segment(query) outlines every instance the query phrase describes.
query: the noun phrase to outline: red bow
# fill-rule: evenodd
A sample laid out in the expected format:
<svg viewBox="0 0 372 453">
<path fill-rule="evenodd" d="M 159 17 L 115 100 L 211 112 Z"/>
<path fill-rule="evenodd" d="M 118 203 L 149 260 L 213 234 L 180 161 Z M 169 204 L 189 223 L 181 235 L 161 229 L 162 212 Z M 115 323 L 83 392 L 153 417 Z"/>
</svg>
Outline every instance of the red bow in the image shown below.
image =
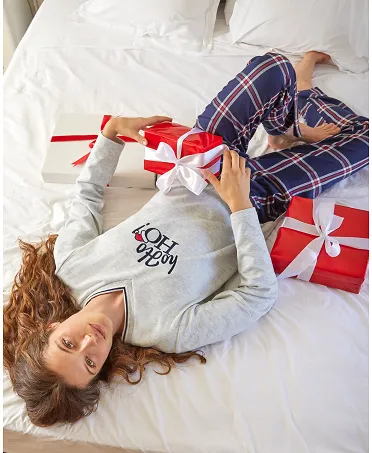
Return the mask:
<svg viewBox="0 0 372 453">
<path fill-rule="evenodd" d="M 93 140 L 89 145 L 90 148 L 93 148 L 94 145 L 98 136 L 99 135 L 67 135 L 63 136 L 52 136 L 51 142 L 61 142 L 74 141 Z M 88 159 L 90 152 L 71 164 L 74 166 L 84 163 Z M 101 132 L 104 127 L 111 117 L 111 115 L 104 115 L 101 125 Z M 136 140 L 122 135 L 118 135 L 118 137 L 126 142 L 135 142 Z"/>
</svg>

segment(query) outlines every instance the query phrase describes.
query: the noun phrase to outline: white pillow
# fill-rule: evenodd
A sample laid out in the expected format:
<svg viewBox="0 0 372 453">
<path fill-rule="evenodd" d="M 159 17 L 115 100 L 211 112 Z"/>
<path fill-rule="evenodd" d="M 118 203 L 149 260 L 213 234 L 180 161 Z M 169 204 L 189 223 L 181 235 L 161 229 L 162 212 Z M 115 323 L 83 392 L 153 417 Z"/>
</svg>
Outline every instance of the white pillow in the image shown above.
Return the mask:
<svg viewBox="0 0 372 453">
<path fill-rule="evenodd" d="M 340 69 L 349 72 L 360 73 L 368 70 L 368 60 L 364 58 L 359 58 L 350 42 L 350 28 L 351 0 L 283 0 L 279 1 L 267 0 L 237 0 L 234 7 L 233 14 L 230 21 L 230 32 L 234 43 L 241 42 L 252 45 L 267 46 L 284 52 L 301 54 L 312 49 L 328 53 Z"/>
<path fill-rule="evenodd" d="M 71 19 L 77 22 L 89 23 L 110 29 L 120 30 L 133 35 L 133 44 L 142 47 L 154 40 L 169 49 L 180 49 L 200 52 L 210 50 L 217 11 L 220 0 L 88 0 L 83 3 L 74 13 Z"/>
<path fill-rule="evenodd" d="M 229 25 L 230 20 L 233 13 L 234 6 L 236 2 L 236 0 L 226 0 L 226 2 L 224 10 L 225 20 L 227 25 Z"/>
</svg>

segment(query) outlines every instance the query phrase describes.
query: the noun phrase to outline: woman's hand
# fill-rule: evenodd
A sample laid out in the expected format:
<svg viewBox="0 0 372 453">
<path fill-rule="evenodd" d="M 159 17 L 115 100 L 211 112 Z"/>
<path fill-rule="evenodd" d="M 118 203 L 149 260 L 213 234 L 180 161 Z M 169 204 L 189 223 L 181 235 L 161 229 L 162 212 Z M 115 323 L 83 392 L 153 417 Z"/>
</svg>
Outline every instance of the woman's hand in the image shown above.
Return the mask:
<svg viewBox="0 0 372 453">
<path fill-rule="evenodd" d="M 172 118 L 164 116 L 153 116 L 148 118 L 138 117 L 133 118 L 121 117 L 115 117 L 110 119 L 106 124 L 102 132 L 104 136 L 112 140 L 117 141 L 117 135 L 123 135 L 131 138 L 144 145 L 147 145 L 147 140 L 139 134 L 139 130 L 143 130 L 147 127 L 152 126 L 159 123 L 166 122 L 171 122 Z"/>
<path fill-rule="evenodd" d="M 245 167 L 246 161 L 245 157 L 240 157 L 237 152 L 230 150 L 224 151 L 223 166 L 220 180 L 217 179 L 214 174 L 207 170 L 201 170 L 202 172 L 211 183 L 221 198 L 229 207 L 232 213 L 252 207 L 249 196 L 250 192 L 250 177 L 251 173 L 250 169 Z"/>
</svg>

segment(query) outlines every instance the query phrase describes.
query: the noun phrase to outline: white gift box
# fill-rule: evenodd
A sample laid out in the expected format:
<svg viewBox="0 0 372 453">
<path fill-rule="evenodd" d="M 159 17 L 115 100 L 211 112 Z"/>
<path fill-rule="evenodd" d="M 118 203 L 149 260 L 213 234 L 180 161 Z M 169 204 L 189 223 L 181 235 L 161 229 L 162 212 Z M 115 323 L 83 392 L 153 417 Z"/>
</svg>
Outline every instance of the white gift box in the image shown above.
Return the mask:
<svg viewBox="0 0 372 453">
<path fill-rule="evenodd" d="M 71 164 L 93 150 L 88 146 L 93 140 L 84 140 L 80 141 L 50 142 L 48 148 L 47 153 L 42 170 L 42 176 L 45 183 L 67 183 L 74 184 L 82 169 L 85 163 L 74 166 Z M 144 170 L 144 157 L 145 149 L 141 144 L 134 142 L 130 142 L 126 144 L 120 157 L 117 168 L 109 184 L 114 187 L 156 189 L 156 174 Z M 104 115 L 68 114 L 61 114 L 58 119 L 52 136 L 85 135 L 99 135 L 102 121 Z"/>
</svg>

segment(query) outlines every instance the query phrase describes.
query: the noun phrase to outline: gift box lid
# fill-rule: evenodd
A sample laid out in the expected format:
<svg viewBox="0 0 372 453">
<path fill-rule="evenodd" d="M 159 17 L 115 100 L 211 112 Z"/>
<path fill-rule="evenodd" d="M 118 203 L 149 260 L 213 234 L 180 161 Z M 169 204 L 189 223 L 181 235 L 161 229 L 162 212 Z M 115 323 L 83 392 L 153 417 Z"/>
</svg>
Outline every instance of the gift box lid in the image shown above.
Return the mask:
<svg viewBox="0 0 372 453">
<path fill-rule="evenodd" d="M 42 176 L 45 183 L 65 183 L 74 184 L 82 169 L 84 164 L 74 166 L 71 164 L 91 151 L 90 144 L 92 139 L 89 140 L 77 141 L 53 142 L 49 143 L 42 171 Z M 156 175 L 145 170 L 144 167 L 144 157 L 145 149 L 141 144 L 134 142 L 127 143 L 123 152 L 120 157 L 117 168 L 110 182 L 110 186 L 130 188 L 135 188 L 156 189 Z M 100 132 L 103 114 L 92 115 L 80 114 L 61 114 L 58 119 L 52 136 L 83 135 L 98 135 Z"/>
<path fill-rule="evenodd" d="M 145 130 L 145 136 L 148 141 L 147 146 L 154 149 L 158 147 L 160 142 L 164 141 L 169 144 L 172 148 L 176 149 L 178 139 L 192 128 L 175 123 L 165 122 L 151 127 Z M 202 150 L 206 151 L 222 144 L 222 137 L 207 132 L 201 131 L 201 133 L 188 136 L 183 143 L 183 148 L 187 148 L 188 154 L 200 152 Z"/>
<path fill-rule="evenodd" d="M 344 219 L 340 227 L 336 230 L 330 233 L 329 236 L 350 237 L 354 237 L 369 238 L 369 211 L 341 205 L 336 202 L 334 210 L 334 214 L 344 218 Z M 292 217 L 303 222 L 314 225 L 315 223 L 313 217 L 313 200 L 301 197 L 294 196 L 291 201 L 286 214 L 286 217 Z"/>
</svg>

